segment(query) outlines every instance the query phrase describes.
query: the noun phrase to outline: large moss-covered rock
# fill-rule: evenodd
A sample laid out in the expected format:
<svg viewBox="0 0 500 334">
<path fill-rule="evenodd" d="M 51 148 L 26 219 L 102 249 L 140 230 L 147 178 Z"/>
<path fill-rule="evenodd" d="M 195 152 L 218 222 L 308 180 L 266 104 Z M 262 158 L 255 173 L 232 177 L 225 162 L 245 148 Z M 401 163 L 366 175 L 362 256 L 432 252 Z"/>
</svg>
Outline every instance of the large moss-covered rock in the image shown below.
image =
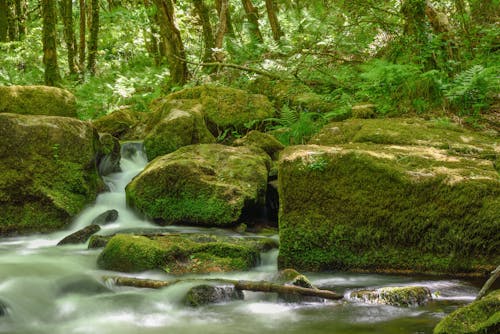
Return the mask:
<svg viewBox="0 0 500 334">
<path fill-rule="evenodd" d="M 0 86 L 0 113 L 7 113 L 56 116 L 77 117 L 76 102 L 74 95 L 67 91 L 59 88 L 44 86 Z"/>
<path fill-rule="evenodd" d="M 197 87 L 185 89 L 167 96 L 165 101 L 182 101 L 182 103 L 199 104 L 207 122 L 210 130 L 216 136 L 223 133 L 225 129 L 233 129 L 237 131 L 243 132 L 267 118 L 275 116 L 275 109 L 266 96 L 257 94 L 251 94 L 245 91 L 227 87 L 211 85 L 203 85 Z"/>
<path fill-rule="evenodd" d="M 133 272 L 156 269 L 160 269 L 172 274 L 219 272 L 242 270 L 247 270 L 259 263 L 261 251 L 268 250 L 271 244 L 269 239 L 245 239 L 210 235 L 190 234 L 181 235 L 177 234 L 168 235 L 142 236 L 119 234 L 111 237 L 98 259 L 98 266 L 104 269 L 128 272 Z"/>
<path fill-rule="evenodd" d="M 0 235 L 52 231 L 63 227 L 87 204 L 94 200 L 98 192 L 104 187 L 97 171 L 96 158 L 102 154 L 97 132 L 90 124 L 75 119 L 64 117 L 17 115 L 3 112 L 0 116 L 0 195 Z"/>
<path fill-rule="evenodd" d="M 284 149 L 284 145 L 277 140 L 276 138 L 269 134 L 263 133 L 256 130 L 252 130 L 243 137 L 238 139 L 234 141 L 233 146 L 255 146 L 262 149 L 267 152 L 273 160 L 278 160 L 279 152 Z"/>
<path fill-rule="evenodd" d="M 162 224 L 189 224 L 209 226 L 227 226 L 231 225 L 252 212 L 256 208 L 265 205 L 265 198 L 267 183 L 267 175 L 270 164 L 270 158 L 264 151 L 253 147 L 230 147 L 217 144 L 202 144 L 183 147 L 174 152 L 156 159 L 147 165 L 143 171 L 126 187 L 127 199 L 128 204 L 134 207 L 140 212 Z"/>
<path fill-rule="evenodd" d="M 495 268 L 500 259 L 498 251 L 500 244 L 500 179 L 492 161 L 480 158 L 480 154 L 455 154 L 457 150 L 414 145 L 385 145 L 353 142 L 332 147 L 312 145 L 289 147 L 282 152 L 279 169 L 280 212 L 279 216 L 280 242 L 279 266 L 306 270 L 351 270 L 431 272 L 484 275 Z M 475 142 L 475 135 L 464 131 L 460 135 L 470 139 L 468 145 Z M 452 142 L 447 142 L 448 147 L 464 147 Z M 476 145 L 492 148 L 487 141 Z M 413 139 L 402 136 L 401 140 L 411 143 Z M 333 138 L 343 129 L 331 131 Z M 397 137 L 395 128 L 389 133 Z M 382 122 L 379 131 L 384 131 Z M 408 130 L 407 137 L 413 134 Z M 429 132 L 430 139 L 434 132 Z"/>
<path fill-rule="evenodd" d="M 405 287 L 386 287 L 378 289 L 361 290 L 357 290 L 350 293 L 350 298 L 357 300 L 360 300 L 366 303 L 377 304 L 384 304 L 396 306 L 403 306 L 414 307 L 423 305 L 433 299 L 430 291 L 427 287 L 419 286 L 407 286 Z"/>
<path fill-rule="evenodd" d="M 446 317 L 438 323 L 434 330 L 434 334 L 492 334 L 500 332 L 500 290 L 495 290 L 483 298 L 457 310 Z"/>
<path fill-rule="evenodd" d="M 143 139 L 147 132 L 144 128 L 152 114 L 138 112 L 128 109 L 121 109 L 92 121 L 93 124 L 100 133 L 108 133 L 117 138 L 124 140 L 134 140 Z"/>
<path fill-rule="evenodd" d="M 161 104 L 157 101 L 156 110 L 150 119 L 150 129 L 144 140 L 144 145 L 148 159 L 152 160 L 158 156 L 170 153 L 181 147 L 193 144 L 208 143 L 215 143 L 215 138 L 207 129 L 201 109 L 201 105 L 197 105 L 187 108 L 185 106 L 181 109 L 176 107 L 177 103 L 167 101 Z"/>
</svg>

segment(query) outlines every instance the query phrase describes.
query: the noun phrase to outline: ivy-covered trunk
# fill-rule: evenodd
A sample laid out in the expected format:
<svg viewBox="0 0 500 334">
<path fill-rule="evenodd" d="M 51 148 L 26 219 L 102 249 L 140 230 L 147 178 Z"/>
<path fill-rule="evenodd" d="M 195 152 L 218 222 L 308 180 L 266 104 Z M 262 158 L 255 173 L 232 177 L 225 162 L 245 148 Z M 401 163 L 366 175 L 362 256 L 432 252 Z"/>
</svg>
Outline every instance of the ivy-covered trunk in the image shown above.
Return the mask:
<svg viewBox="0 0 500 334">
<path fill-rule="evenodd" d="M 60 0 L 60 9 L 64 27 L 64 37 L 67 50 L 68 68 L 71 75 L 77 74 L 77 68 L 75 63 L 76 51 L 76 41 L 74 33 L 73 18 L 72 14 L 73 8 L 72 0 Z"/>
<path fill-rule="evenodd" d="M 79 0 L 80 17 L 79 24 L 79 64 L 80 70 L 83 74 L 85 66 L 86 43 L 86 4 L 85 0 Z"/>
<path fill-rule="evenodd" d="M 275 41 L 279 41 L 282 36 L 283 36 L 283 32 L 280 26 L 277 16 L 277 9 L 276 4 L 274 0 L 267 0 L 265 1 L 266 5 L 266 8 L 270 25 L 272 30 L 273 38 Z"/>
<path fill-rule="evenodd" d="M 0 42 L 6 42 L 8 34 L 7 35 L 8 29 L 8 21 L 7 10 L 8 12 L 7 0 L 0 0 Z"/>
<path fill-rule="evenodd" d="M 154 9 L 150 0 L 143 0 L 147 15 L 149 24 L 150 31 L 149 33 L 148 40 L 146 40 L 146 48 L 148 52 L 153 59 L 156 66 L 158 66 L 161 64 L 163 56 L 161 52 L 160 44 L 158 40 L 159 33 L 158 28 L 158 16 L 156 10 L 152 10 Z"/>
<path fill-rule="evenodd" d="M 99 0 L 91 0 L 91 14 L 90 35 L 88 53 L 88 62 L 87 67 L 92 76 L 95 75 L 96 69 L 96 59 L 98 44 L 99 19 Z"/>
<path fill-rule="evenodd" d="M 157 6 L 160 22 L 160 34 L 164 43 L 165 52 L 169 66 L 171 85 L 176 86 L 181 86 L 186 83 L 188 76 L 188 72 L 184 47 L 181 37 L 180 32 L 175 23 L 175 19 L 174 6 L 172 0 L 154 0 L 155 5 Z"/>
<path fill-rule="evenodd" d="M 242 0 L 242 2 L 247 18 L 249 25 L 249 30 L 253 40 L 254 40 L 260 43 L 263 43 L 263 38 L 261 33 L 260 30 L 258 21 L 259 17 L 257 9 L 256 9 L 251 0 Z"/>
<path fill-rule="evenodd" d="M 45 66 L 45 84 L 49 86 L 58 86 L 61 78 L 58 67 L 56 41 L 56 19 L 55 0 L 41 0 L 42 7 L 43 27 L 43 62 Z"/>
<path fill-rule="evenodd" d="M 233 36 L 235 35 L 231 17 L 229 7 L 229 2 L 224 13 L 224 14 L 226 18 L 226 32 L 229 36 Z M 215 0 L 216 8 L 219 18 L 221 17 L 222 12 L 222 0 Z"/>
<path fill-rule="evenodd" d="M 212 61 L 212 53 L 215 46 L 215 42 L 212 27 L 210 22 L 209 11 L 203 0 L 193 0 L 194 5 L 197 13 L 201 22 L 203 34 L 204 46 L 204 50 L 203 61 L 208 62 Z"/>
<path fill-rule="evenodd" d="M 21 40 L 24 35 L 26 35 L 26 25 L 25 25 L 27 4 L 25 0 L 15 0 L 15 13 L 17 24 L 18 39 Z"/>
</svg>

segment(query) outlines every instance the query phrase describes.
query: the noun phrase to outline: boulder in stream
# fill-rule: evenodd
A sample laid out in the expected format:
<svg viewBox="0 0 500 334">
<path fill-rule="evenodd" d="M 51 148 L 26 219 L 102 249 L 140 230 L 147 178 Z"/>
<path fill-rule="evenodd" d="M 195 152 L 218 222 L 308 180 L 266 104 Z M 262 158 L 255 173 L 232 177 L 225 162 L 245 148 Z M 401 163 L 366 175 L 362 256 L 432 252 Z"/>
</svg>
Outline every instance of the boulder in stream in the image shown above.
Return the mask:
<svg viewBox="0 0 500 334">
<path fill-rule="evenodd" d="M 378 289 L 364 290 L 357 290 L 350 293 L 350 298 L 372 304 L 384 304 L 396 306 L 401 306 L 414 307 L 423 305 L 432 300 L 432 296 L 430 291 L 427 287 L 417 286 L 408 286 L 404 287 L 386 287 Z"/>
<path fill-rule="evenodd" d="M 117 210 L 113 209 L 104 212 L 100 214 L 95 218 L 93 220 L 91 224 L 92 225 L 105 225 L 109 223 L 115 222 L 118 218 L 119 214 Z"/>
<path fill-rule="evenodd" d="M 99 139 L 101 144 L 101 148 L 102 154 L 98 160 L 98 169 L 101 176 L 105 176 L 112 173 L 120 172 L 121 170 L 120 166 L 121 152 L 120 154 L 121 148 L 118 139 L 114 137 L 107 133 L 100 133 Z"/>
<path fill-rule="evenodd" d="M 0 299 L 0 317 L 7 316 L 9 312 L 9 308 L 7 303 Z"/>
<path fill-rule="evenodd" d="M 289 269 L 280 270 L 274 279 L 277 283 L 296 286 L 305 288 L 314 289 L 318 289 L 310 281 L 305 275 L 301 274 L 294 269 L 288 268 Z M 279 293 L 278 298 L 283 301 L 288 303 L 311 302 L 324 302 L 324 298 L 313 296 L 306 296 L 297 294 L 293 294 Z"/>
<path fill-rule="evenodd" d="M 460 275 L 488 275 L 500 262 L 500 180 L 497 168 L 500 149 L 498 138 L 472 132 L 454 125 L 416 119 L 356 119 L 329 124 L 307 145 L 287 147 L 282 153 L 279 163 L 278 187 L 280 203 L 279 227 L 280 233 L 279 268 L 291 267 L 301 271 L 346 270 L 359 270 L 377 272 L 427 272 Z"/>
<path fill-rule="evenodd" d="M 50 232 L 65 227 L 75 215 L 96 198 L 98 192 L 105 187 L 98 173 L 96 157 L 102 154 L 98 133 L 89 123 L 66 117 L 23 115 L 0 113 L 0 193 L 0 234 L 3 235 Z"/>
<path fill-rule="evenodd" d="M 253 147 L 232 147 L 215 144 L 201 144 L 183 147 L 174 152 L 156 159 L 149 163 L 140 174 L 135 177 L 126 187 L 127 203 L 143 214 L 153 219 L 160 224 L 182 224 L 221 227 L 235 225 L 239 220 L 250 217 L 265 205 L 265 199 L 270 158 L 263 150 Z"/>
<path fill-rule="evenodd" d="M 99 225 L 92 224 L 90 225 L 85 227 L 67 236 L 58 242 L 57 246 L 69 244 L 74 244 L 85 243 L 90 237 L 92 235 L 96 233 L 101 229 Z"/>
<path fill-rule="evenodd" d="M 75 275 L 59 279 L 56 283 L 59 295 L 72 294 L 87 295 L 89 296 L 98 294 L 111 292 L 112 290 L 105 286 L 104 284 L 93 277 L 88 275 L 80 274 L 82 275 Z"/>
<path fill-rule="evenodd" d="M 211 304 L 221 303 L 244 299 L 244 295 L 242 291 L 235 289 L 235 287 L 231 285 L 216 286 L 204 284 L 193 287 L 187 292 L 186 297 L 185 303 L 189 306 L 196 307 Z"/>
</svg>

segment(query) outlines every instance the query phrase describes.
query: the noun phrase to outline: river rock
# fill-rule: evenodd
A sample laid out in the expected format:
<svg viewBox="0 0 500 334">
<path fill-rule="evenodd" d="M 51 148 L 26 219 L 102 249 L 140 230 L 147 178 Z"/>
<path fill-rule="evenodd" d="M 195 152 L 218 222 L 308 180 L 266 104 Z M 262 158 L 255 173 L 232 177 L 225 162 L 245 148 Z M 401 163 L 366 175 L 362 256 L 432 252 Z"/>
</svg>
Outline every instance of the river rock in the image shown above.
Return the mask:
<svg viewBox="0 0 500 334">
<path fill-rule="evenodd" d="M 270 165 L 270 157 L 263 151 L 253 147 L 231 147 L 215 144 L 203 144 L 183 147 L 174 152 L 156 159 L 148 164 L 142 172 L 127 185 L 126 190 L 128 204 L 160 224 L 186 224 L 208 226 L 227 226 L 234 225 L 238 220 L 249 217 L 265 205 L 265 199 L 268 169 Z"/>
<path fill-rule="evenodd" d="M 458 309 L 441 320 L 434 329 L 434 334 L 462 334 L 499 333 L 500 327 L 500 290 L 495 290 L 490 293 L 478 301 L 475 301 L 468 305 Z"/>
<path fill-rule="evenodd" d="M 150 117 L 149 113 L 138 112 L 128 109 L 120 109 L 109 114 L 98 118 L 92 121 L 93 124 L 100 133 L 108 133 L 121 140 L 134 140 L 143 139 L 146 133 L 144 129 L 145 125 Z"/>
<path fill-rule="evenodd" d="M 75 276 L 66 277 L 57 281 L 56 284 L 58 288 L 58 292 L 60 295 L 69 294 L 90 295 L 94 295 L 113 291 L 107 287 L 102 283 L 91 276 L 85 275 L 73 275 Z"/>
<path fill-rule="evenodd" d="M 276 276 L 273 280 L 280 284 L 291 285 L 300 287 L 314 289 L 318 289 L 310 281 L 305 275 L 301 274 L 294 269 L 288 268 L 289 269 L 280 270 Z M 279 293 L 278 298 L 283 301 L 288 303 L 311 302 L 324 302 L 323 298 L 312 296 L 306 296 L 295 294 L 289 294 Z"/>
<path fill-rule="evenodd" d="M 77 213 L 96 198 L 97 194 L 104 186 L 96 167 L 96 157 L 102 154 L 98 133 L 89 123 L 66 117 L 23 115 L 0 113 L 0 195 L 0 235 L 53 231 L 65 227 Z"/>
<path fill-rule="evenodd" d="M 319 145 L 290 146 L 282 152 L 279 164 L 280 230 L 279 268 L 292 267 L 302 271 L 345 270 L 436 272 L 453 274 L 486 275 L 495 268 L 500 261 L 500 180 L 495 165 L 499 151 L 498 138 L 483 136 L 452 125 L 408 119 L 356 120 L 327 125 L 312 142 Z"/>
<path fill-rule="evenodd" d="M 98 266 L 103 269 L 127 272 L 135 272 L 156 269 L 164 270 L 168 273 L 173 274 L 219 272 L 247 270 L 258 264 L 261 251 L 268 250 L 270 246 L 277 247 L 276 242 L 271 239 L 262 238 L 254 239 L 247 239 L 209 235 L 193 234 L 180 235 L 176 234 L 167 235 L 145 236 L 119 234 L 110 238 L 98 259 Z"/>
<path fill-rule="evenodd" d="M 81 229 L 67 236 L 60 241 L 59 241 L 57 245 L 60 246 L 60 245 L 73 244 L 85 243 L 90 237 L 92 235 L 96 233 L 101 229 L 99 225 L 96 225 L 92 224 Z"/>
<path fill-rule="evenodd" d="M 233 143 L 234 146 L 255 146 L 265 151 L 273 160 L 277 160 L 279 156 L 279 152 L 285 148 L 283 144 L 279 142 L 276 138 L 269 134 L 263 133 L 256 130 L 252 130 L 243 137 L 235 140 Z"/>
<path fill-rule="evenodd" d="M 407 287 L 386 287 L 378 289 L 366 290 L 358 290 L 350 293 L 350 298 L 356 300 L 362 301 L 366 303 L 377 304 L 384 304 L 396 306 L 401 306 L 414 307 L 423 305 L 432 300 L 432 296 L 430 291 L 427 287 L 415 286 L 409 286 Z"/>
<path fill-rule="evenodd" d="M 58 116 L 73 117 L 77 117 L 76 102 L 74 95 L 66 90 L 54 87 L 42 86 L 0 86 L 0 113 L 10 113 L 21 114 Z"/>
<path fill-rule="evenodd" d="M 9 308 L 7 303 L 0 299 L 0 317 L 7 316 L 9 312 Z"/>
<path fill-rule="evenodd" d="M 121 148 L 118 139 L 114 137 L 107 133 L 101 133 L 99 137 L 102 153 L 100 157 L 98 157 L 98 169 L 101 176 L 104 176 L 121 171 L 120 165 L 121 153 Z"/>
<path fill-rule="evenodd" d="M 110 210 L 108 210 L 104 212 L 99 215 L 93 220 L 91 224 L 94 225 L 105 225 L 109 223 L 114 222 L 118 219 L 118 215 L 119 215 L 118 211 L 114 209 Z"/>
<path fill-rule="evenodd" d="M 232 285 L 216 286 L 208 285 L 204 284 L 193 287 L 187 292 L 186 299 L 186 305 L 196 307 L 211 304 L 221 303 L 244 299 L 244 295 L 242 291 L 235 289 Z"/>
</svg>

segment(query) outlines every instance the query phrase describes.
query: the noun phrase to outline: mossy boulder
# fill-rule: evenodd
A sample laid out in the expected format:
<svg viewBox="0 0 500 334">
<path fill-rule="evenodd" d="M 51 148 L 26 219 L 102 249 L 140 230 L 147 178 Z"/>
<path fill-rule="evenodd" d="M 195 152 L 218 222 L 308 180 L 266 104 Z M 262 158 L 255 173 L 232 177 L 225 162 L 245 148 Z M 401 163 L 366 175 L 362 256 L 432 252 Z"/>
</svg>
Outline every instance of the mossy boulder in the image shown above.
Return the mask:
<svg viewBox="0 0 500 334">
<path fill-rule="evenodd" d="M 312 289 L 317 289 L 305 275 L 301 274 L 295 270 L 290 268 L 286 268 L 288 269 L 281 270 L 277 273 L 273 280 L 280 284 L 289 285 Z M 306 296 L 295 294 L 278 293 L 278 298 L 285 302 L 291 303 L 304 302 L 322 302 L 325 300 L 320 297 L 310 296 Z"/>
<path fill-rule="evenodd" d="M 273 136 L 256 130 L 252 130 L 243 137 L 236 140 L 233 143 L 234 146 L 255 146 L 265 151 L 273 160 L 277 160 L 279 156 L 279 152 L 283 150 L 286 147 L 281 143 Z"/>
<path fill-rule="evenodd" d="M 360 300 L 366 303 L 375 304 L 384 304 L 396 306 L 414 307 L 423 305 L 432 300 L 432 296 L 430 291 L 427 287 L 417 286 L 408 286 L 404 287 L 386 287 L 378 289 L 366 290 L 358 290 L 350 293 L 350 298 L 356 300 Z"/>
<path fill-rule="evenodd" d="M 434 334 L 492 334 L 500 332 L 500 290 L 496 290 L 479 300 L 472 303 L 455 311 L 440 321 L 434 329 Z"/>
<path fill-rule="evenodd" d="M 230 147 L 217 144 L 202 144 L 183 147 L 172 153 L 159 157 L 148 164 L 145 168 L 126 188 L 127 200 L 128 204 L 134 207 L 140 212 L 162 224 L 184 224 L 210 226 L 229 226 L 252 214 L 256 209 L 265 205 L 265 198 L 267 183 L 267 175 L 270 164 L 270 158 L 264 151 L 253 147 Z"/>
<path fill-rule="evenodd" d="M 212 285 L 204 284 L 193 287 L 187 292 L 185 301 L 186 305 L 193 307 L 197 307 L 205 305 L 221 303 L 244 299 L 244 295 L 242 291 L 235 289 L 235 287 L 231 285 L 216 286 Z"/>
<path fill-rule="evenodd" d="M 101 176 L 105 176 L 113 173 L 121 171 L 120 165 L 121 153 L 121 147 L 118 139 L 114 137 L 108 133 L 102 133 L 99 135 L 99 139 L 101 146 L 101 153 L 98 157 L 98 169 Z"/>
<path fill-rule="evenodd" d="M 382 145 L 367 143 L 351 143 L 332 147 L 313 145 L 289 147 L 282 152 L 279 164 L 279 190 L 280 202 L 279 223 L 280 243 L 279 268 L 292 267 L 302 271 L 341 270 L 352 270 L 447 273 L 451 274 L 486 275 L 500 262 L 500 236 L 497 232 L 500 228 L 500 179 L 492 161 L 474 156 L 455 155 L 444 149 L 422 146 Z"/>
<path fill-rule="evenodd" d="M 0 113 L 9 113 L 31 115 L 45 115 L 54 116 L 77 117 L 76 102 L 74 95 L 66 90 L 54 87 L 42 86 L 0 86 Z"/>
<path fill-rule="evenodd" d="M 187 88 L 178 92 L 169 95 L 164 99 L 167 101 L 178 101 L 183 104 L 199 104 L 203 113 L 209 129 L 214 136 L 218 136 L 228 129 L 231 129 L 243 133 L 256 126 L 265 119 L 275 116 L 275 110 L 273 106 L 266 96 L 258 94 L 252 94 L 242 90 L 227 87 L 212 85 L 203 85 L 191 88 Z"/>
<path fill-rule="evenodd" d="M 147 113 L 138 112 L 128 109 L 121 109 L 91 121 L 100 133 L 108 133 L 121 140 L 134 140 L 143 139 L 147 132 L 144 130 L 145 124 L 147 124 L 151 114 Z"/>
<path fill-rule="evenodd" d="M 102 155 L 98 132 L 88 123 L 65 117 L 18 115 L 1 112 L 0 119 L 0 175 L 0 235 L 53 231 L 64 227 L 87 204 L 93 201 L 104 185 L 98 174 L 95 157 Z"/>
<path fill-rule="evenodd" d="M 190 234 L 181 235 L 177 234 L 168 235 L 142 236 L 119 234 L 110 238 L 98 259 L 99 268 L 127 272 L 135 272 L 156 269 L 160 269 L 172 274 L 219 272 L 247 270 L 258 264 L 260 257 L 260 252 L 267 249 L 270 242 L 266 239 L 244 239 L 210 235 Z"/>
<path fill-rule="evenodd" d="M 204 116 L 201 110 L 201 105 L 196 105 L 192 107 L 180 109 L 175 107 L 176 103 L 167 101 L 162 104 L 157 103 L 157 109 L 150 118 L 150 129 L 144 139 L 144 145 L 147 156 L 151 160 L 161 155 L 165 155 L 174 151 L 181 147 L 193 144 L 206 143 L 215 143 L 215 138 L 208 130 L 205 123 Z"/>
</svg>

